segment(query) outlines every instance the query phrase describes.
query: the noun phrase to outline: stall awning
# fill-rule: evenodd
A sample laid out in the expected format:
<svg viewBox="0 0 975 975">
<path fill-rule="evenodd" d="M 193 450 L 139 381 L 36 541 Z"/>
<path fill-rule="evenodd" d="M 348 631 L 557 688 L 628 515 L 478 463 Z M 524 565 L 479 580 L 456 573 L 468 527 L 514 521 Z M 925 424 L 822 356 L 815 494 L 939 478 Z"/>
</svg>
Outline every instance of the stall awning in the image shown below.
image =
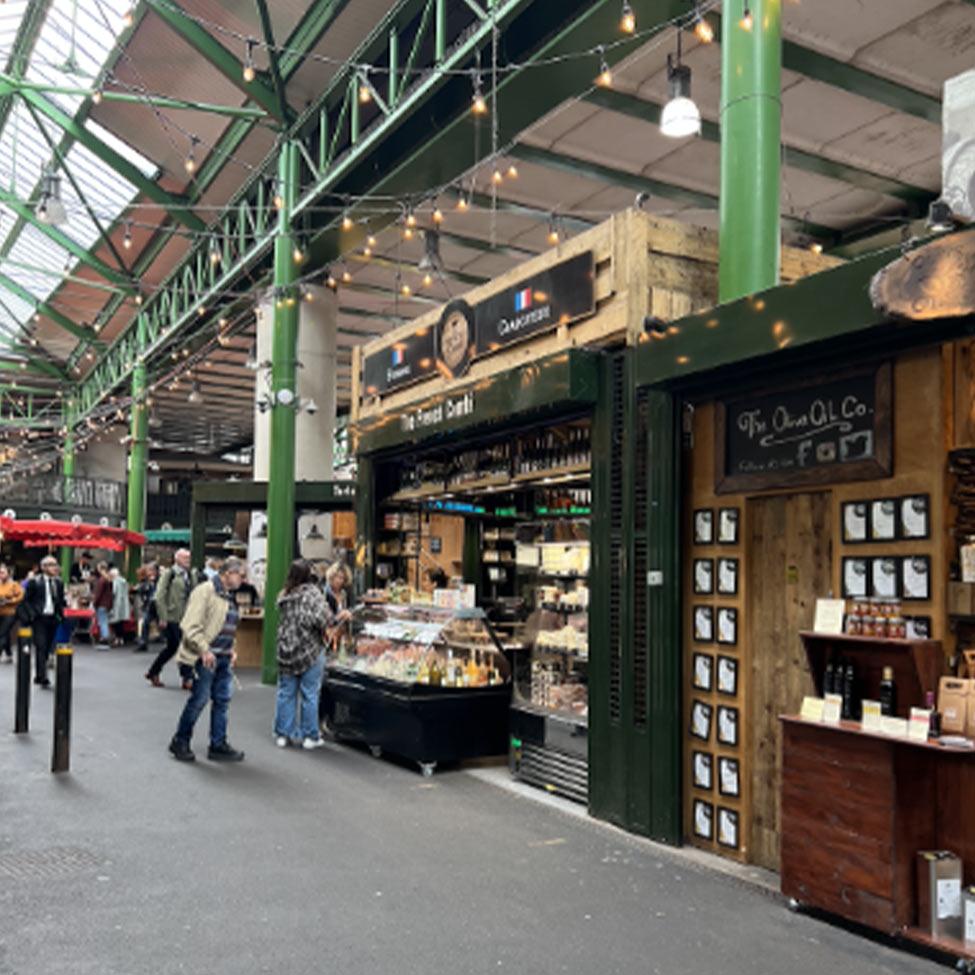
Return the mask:
<svg viewBox="0 0 975 975">
<path fill-rule="evenodd" d="M 164 544 L 167 543 L 183 543 L 188 544 L 191 540 L 191 534 L 190 529 L 157 529 L 155 530 L 147 530 L 145 536 L 148 543 Z"/>
<path fill-rule="evenodd" d="M 26 520 L 0 516 L 0 539 L 20 542 L 26 547 L 67 547 L 101 549 L 121 551 L 130 545 L 143 545 L 146 540 L 145 535 L 123 528 L 49 519 L 37 520 Z"/>
</svg>

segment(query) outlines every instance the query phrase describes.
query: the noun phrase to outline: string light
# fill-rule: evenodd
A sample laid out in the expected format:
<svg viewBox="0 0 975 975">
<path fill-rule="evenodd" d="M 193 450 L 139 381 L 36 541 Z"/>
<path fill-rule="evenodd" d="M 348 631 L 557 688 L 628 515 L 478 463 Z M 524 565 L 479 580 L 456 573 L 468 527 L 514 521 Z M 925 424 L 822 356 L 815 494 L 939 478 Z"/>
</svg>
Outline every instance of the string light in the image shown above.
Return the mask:
<svg viewBox="0 0 975 975">
<path fill-rule="evenodd" d="M 218 243 L 215 239 L 211 244 L 209 253 L 209 257 L 211 264 L 215 265 L 221 262 L 221 254 Z"/>
<path fill-rule="evenodd" d="M 360 104 L 369 104 L 372 100 L 372 94 L 368 79 L 367 71 L 363 68 L 359 81 L 358 96 Z"/>
<path fill-rule="evenodd" d="M 557 245 L 560 240 L 560 235 L 558 227 L 556 214 L 552 213 L 550 217 L 547 238 L 549 245 Z"/>
<path fill-rule="evenodd" d="M 253 58 L 253 50 L 256 43 L 255 39 L 249 38 L 245 44 L 245 55 L 242 72 L 243 78 L 246 83 L 252 83 L 256 77 L 256 69 Z"/>
<path fill-rule="evenodd" d="M 810 251 L 818 255 L 823 253 L 823 243 L 816 241 L 812 241 L 809 246 Z"/>
<path fill-rule="evenodd" d="M 199 142 L 199 138 L 195 135 L 190 135 L 190 147 L 189 152 L 184 162 L 184 168 L 187 173 L 192 175 L 195 171 L 197 167 L 197 163 L 195 157 L 195 151 L 196 147 Z"/>
<path fill-rule="evenodd" d="M 338 282 L 330 268 L 327 272 L 326 281 L 326 286 L 334 291 L 337 290 L 337 286 Z"/>
<path fill-rule="evenodd" d="M 472 74 L 473 80 L 472 109 L 473 114 L 478 115 L 485 115 L 488 111 L 487 103 L 483 95 L 481 78 L 479 73 L 475 72 Z"/>
<path fill-rule="evenodd" d="M 513 162 L 508 167 L 506 176 L 510 179 L 517 179 L 519 174 L 517 167 Z"/>
<path fill-rule="evenodd" d="M 284 197 L 276 181 L 275 183 L 275 191 L 273 197 L 273 204 L 275 208 L 280 211 L 284 208 L 285 202 Z"/>
<path fill-rule="evenodd" d="M 444 220 L 444 216 L 442 211 L 439 206 L 435 204 L 431 217 L 432 220 L 435 225 L 440 226 Z"/>
<path fill-rule="evenodd" d="M 296 242 L 293 249 L 293 257 L 294 263 L 299 264 L 303 262 L 305 258 L 304 252 L 301 246 L 300 242 Z"/>
<path fill-rule="evenodd" d="M 102 93 L 101 88 L 97 88 L 92 92 L 91 99 L 96 106 L 100 104 L 102 100 Z"/>
<path fill-rule="evenodd" d="M 432 285 L 433 281 L 432 275 L 428 272 L 426 272 L 423 277 L 422 282 L 425 287 L 428 287 Z"/>
<path fill-rule="evenodd" d="M 495 168 L 492 174 L 492 183 L 495 185 L 500 185 L 503 181 L 503 177 L 499 168 Z"/>
<path fill-rule="evenodd" d="M 128 221 L 125 226 L 122 244 L 124 249 L 130 250 L 132 246 L 131 221 Z"/>
<path fill-rule="evenodd" d="M 739 22 L 739 26 L 744 30 L 751 31 L 753 27 L 753 17 L 750 9 L 749 0 L 744 0 L 743 15 Z"/>
<path fill-rule="evenodd" d="M 714 31 L 711 25 L 704 16 L 699 6 L 696 2 L 695 7 L 694 26 L 693 30 L 695 35 L 701 43 L 708 44 L 712 43 L 714 39 Z"/>
<path fill-rule="evenodd" d="M 373 252 L 371 247 L 367 244 L 363 249 L 362 253 L 365 258 L 370 258 Z"/>
<path fill-rule="evenodd" d="M 612 87 L 612 75 L 605 57 L 604 49 L 601 46 L 598 50 L 600 61 L 599 73 L 594 83 L 599 87 L 608 88 Z"/>
<path fill-rule="evenodd" d="M 465 195 L 461 193 L 457 200 L 456 209 L 461 212 L 466 212 L 469 208 L 470 205 Z"/>
<path fill-rule="evenodd" d="M 124 28 L 132 28 L 134 21 L 134 11 L 132 7 L 128 7 L 120 19 Z"/>
<path fill-rule="evenodd" d="M 342 223 L 342 229 L 347 232 L 353 230 L 354 223 L 347 209 L 343 214 Z"/>
<path fill-rule="evenodd" d="M 348 284 L 352 282 L 352 276 L 350 272 L 346 266 L 342 272 L 341 279 L 343 283 Z"/>
<path fill-rule="evenodd" d="M 627 0 L 623 1 L 620 22 L 620 29 L 623 33 L 632 34 L 636 31 L 636 17 L 631 5 Z"/>
<path fill-rule="evenodd" d="M 375 235 L 369 234 L 367 238 L 367 246 L 374 249 L 377 245 L 377 241 Z"/>
</svg>

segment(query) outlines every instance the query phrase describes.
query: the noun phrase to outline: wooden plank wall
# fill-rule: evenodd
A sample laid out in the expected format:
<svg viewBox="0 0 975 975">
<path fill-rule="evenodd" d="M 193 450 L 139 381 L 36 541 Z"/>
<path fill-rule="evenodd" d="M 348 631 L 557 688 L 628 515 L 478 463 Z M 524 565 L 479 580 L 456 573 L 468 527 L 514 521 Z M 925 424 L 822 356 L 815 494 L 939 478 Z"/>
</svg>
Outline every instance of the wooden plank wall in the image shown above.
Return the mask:
<svg viewBox="0 0 975 975">
<path fill-rule="evenodd" d="M 762 691 L 750 677 L 753 660 L 749 640 L 749 553 L 744 541 L 752 535 L 748 500 L 756 497 L 801 493 L 800 488 L 717 496 L 714 491 L 714 403 L 697 403 L 693 421 L 693 448 L 685 453 L 683 542 L 685 731 L 684 779 L 685 836 L 693 844 L 742 861 L 754 860 L 748 842 L 754 801 L 752 781 L 759 772 L 750 758 L 762 744 L 754 740 L 747 716 L 762 704 L 751 697 Z M 833 543 L 830 575 L 834 595 L 841 593 L 841 559 L 843 555 L 930 555 L 932 562 L 932 599 L 926 603 L 911 603 L 905 613 L 931 616 L 933 638 L 946 638 L 945 595 L 948 563 L 945 557 L 947 528 L 945 501 L 945 403 L 951 389 L 942 348 L 937 347 L 902 355 L 894 364 L 894 472 L 891 478 L 827 486 Z M 843 501 L 891 498 L 923 492 L 931 497 L 931 536 L 925 541 L 848 545 L 842 543 L 841 508 Z M 717 655 L 726 651 L 716 643 L 703 646 L 693 640 L 693 607 L 697 605 L 728 606 L 738 610 L 739 644 L 729 655 L 739 659 L 738 693 L 732 702 L 715 692 L 705 693 L 692 687 L 694 652 Z M 713 726 L 709 744 L 699 742 L 688 733 L 694 701 L 709 703 L 715 715 L 719 704 L 738 706 L 742 726 L 737 750 L 717 746 Z M 697 750 L 713 755 L 715 782 L 719 755 L 739 758 L 742 794 L 738 802 L 719 796 L 716 786 L 708 793 L 693 786 L 693 752 Z M 694 596 L 692 579 L 693 559 L 727 557 L 739 557 L 739 591 L 736 597 Z M 716 830 L 719 805 L 738 812 L 741 849 L 734 851 L 694 837 L 693 820 L 695 798 L 713 804 Z M 694 546 L 692 521 L 694 509 L 710 508 L 717 515 L 721 507 L 739 509 L 739 546 Z M 797 633 L 787 633 L 790 653 L 799 639 Z"/>
</svg>

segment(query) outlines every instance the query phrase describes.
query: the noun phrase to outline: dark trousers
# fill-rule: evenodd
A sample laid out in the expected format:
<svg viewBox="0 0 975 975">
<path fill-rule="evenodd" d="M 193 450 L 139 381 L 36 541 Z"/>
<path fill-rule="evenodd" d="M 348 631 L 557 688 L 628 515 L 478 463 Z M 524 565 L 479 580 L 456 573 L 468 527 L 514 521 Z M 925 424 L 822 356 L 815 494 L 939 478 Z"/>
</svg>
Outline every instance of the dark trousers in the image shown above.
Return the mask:
<svg viewBox="0 0 975 975">
<path fill-rule="evenodd" d="M 181 629 L 178 623 L 170 621 L 165 625 L 165 645 L 154 660 L 148 671 L 148 676 L 158 677 L 163 667 L 177 652 L 181 639 Z M 179 672 L 182 679 L 193 679 L 193 669 L 186 664 L 179 664 Z"/>
<path fill-rule="evenodd" d="M 53 616 L 38 616 L 31 625 L 35 655 L 35 681 L 39 683 L 47 682 L 47 661 L 54 644 L 59 621 Z"/>
<path fill-rule="evenodd" d="M 8 657 L 12 657 L 11 648 L 11 634 L 17 629 L 17 621 L 15 613 L 5 616 L 0 616 L 0 655 L 6 654 Z"/>
</svg>

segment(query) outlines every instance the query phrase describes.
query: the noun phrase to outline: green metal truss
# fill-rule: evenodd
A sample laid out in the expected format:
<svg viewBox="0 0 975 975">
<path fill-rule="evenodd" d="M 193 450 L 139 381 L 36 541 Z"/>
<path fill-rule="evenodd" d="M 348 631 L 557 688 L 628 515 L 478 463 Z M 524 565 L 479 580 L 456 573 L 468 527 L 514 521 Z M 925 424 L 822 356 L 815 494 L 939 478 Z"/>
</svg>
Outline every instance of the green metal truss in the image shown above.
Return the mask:
<svg viewBox="0 0 975 975">
<path fill-rule="evenodd" d="M 38 298 L 8 275 L 0 271 L 0 287 L 33 306 L 35 311 L 43 315 L 69 333 L 77 338 L 91 342 L 96 340 L 97 334 L 93 329 L 77 324 L 47 302 Z"/>
<path fill-rule="evenodd" d="M 243 79 L 243 63 L 220 43 L 203 27 L 187 15 L 180 6 L 171 0 L 144 0 L 145 4 L 173 30 L 177 33 L 200 55 L 272 117 L 283 123 L 288 123 L 290 111 L 281 104 L 275 91 L 259 73 L 250 84 Z"/>
</svg>

